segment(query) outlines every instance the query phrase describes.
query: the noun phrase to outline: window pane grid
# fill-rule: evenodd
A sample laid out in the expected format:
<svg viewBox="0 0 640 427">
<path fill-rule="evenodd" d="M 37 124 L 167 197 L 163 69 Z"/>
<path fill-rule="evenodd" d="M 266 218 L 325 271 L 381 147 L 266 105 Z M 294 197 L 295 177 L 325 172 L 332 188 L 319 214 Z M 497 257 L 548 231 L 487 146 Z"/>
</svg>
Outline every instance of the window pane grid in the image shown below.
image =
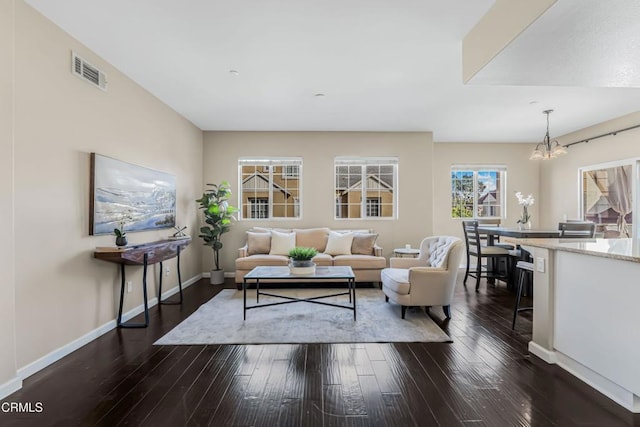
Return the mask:
<svg viewBox="0 0 640 427">
<path fill-rule="evenodd" d="M 250 160 L 239 160 L 241 183 L 240 189 L 241 219 L 296 218 L 300 218 L 301 182 L 301 161 L 287 160 L 280 163 L 276 160 L 261 159 L 252 165 Z"/>
<path fill-rule="evenodd" d="M 336 219 L 350 219 L 379 218 L 384 217 L 391 218 L 395 217 L 395 208 L 396 204 L 394 188 L 395 184 L 396 163 L 388 164 L 375 159 L 362 158 L 358 159 L 350 158 L 347 164 L 341 164 L 341 160 L 336 159 L 335 170 L 335 186 L 334 211 Z"/>
<path fill-rule="evenodd" d="M 462 170 L 453 168 L 451 172 L 451 187 L 452 201 L 451 206 L 453 218 L 483 218 L 504 217 L 504 192 L 502 186 L 506 172 L 501 169 L 494 170 L 480 169 L 475 170 L 471 169 L 467 170 Z"/>
</svg>

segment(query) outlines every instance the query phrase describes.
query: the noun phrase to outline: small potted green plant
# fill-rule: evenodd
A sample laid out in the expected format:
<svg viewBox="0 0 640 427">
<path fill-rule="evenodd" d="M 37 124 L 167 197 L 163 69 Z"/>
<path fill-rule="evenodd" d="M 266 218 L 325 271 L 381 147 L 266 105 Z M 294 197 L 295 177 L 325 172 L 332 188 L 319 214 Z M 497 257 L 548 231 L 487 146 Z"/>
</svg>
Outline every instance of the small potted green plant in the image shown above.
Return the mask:
<svg viewBox="0 0 640 427">
<path fill-rule="evenodd" d="M 292 274 L 311 274 L 315 272 L 315 264 L 312 260 L 318 253 L 316 249 L 307 247 L 295 247 L 289 251 L 290 264 L 289 267 Z"/>
<path fill-rule="evenodd" d="M 227 181 L 223 181 L 219 185 L 211 184 L 206 184 L 212 188 L 205 191 L 200 199 L 196 200 L 199 204 L 203 212 L 206 225 L 201 227 L 199 236 L 203 239 L 205 245 L 209 246 L 213 249 L 215 269 L 211 271 L 210 284 L 224 284 L 224 270 L 220 267 L 219 252 L 223 245 L 221 239 L 222 235 L 230 230 L 231 221 L 235 219 L 234 214 L 238 210 L 234 207 L 228 204 L 228 200 L 231 195 L 230 185 Z"/>
</svg>

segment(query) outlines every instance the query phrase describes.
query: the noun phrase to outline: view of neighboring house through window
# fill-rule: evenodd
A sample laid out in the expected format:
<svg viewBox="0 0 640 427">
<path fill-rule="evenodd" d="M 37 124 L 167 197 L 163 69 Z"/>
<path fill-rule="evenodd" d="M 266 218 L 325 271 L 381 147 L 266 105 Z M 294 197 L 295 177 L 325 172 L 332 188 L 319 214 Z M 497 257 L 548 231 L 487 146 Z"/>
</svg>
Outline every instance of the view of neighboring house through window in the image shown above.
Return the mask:
<svg viewBox="0 0 640 427">
<path fill-rule="evenodd" d="M 379 217 L 380 215 L 380 209 L 381 199 L 378 197 L 367 197 L 366 206 L 366 216 L 369 217 Z"/>
<path fill-rule="evenodd" d="M 295 178 L 297 179 L 299 175 L 299 165 L 283 165 L 282 168 L 282 178 Z"/>
<path fill-rule="evenodd" d="M 263 159 L 241 158 L 239 162 L 240 180 L 241 184 L 239 197 L 240 203 L 240 219 L 263 219 L 300 218 L 301 182 L 301 176 L 302 158 L 277 158 Z"/>
<path fill-rule="evenodd" d="M 335 161 L 335 219 L 389 218 L 395 218 L 397 210 L 396 190 L 397 158 L 337 157 Z"/>
<path fill-rule="evenodd" d="M 259 219 L 264 219 L 269 218 L 269 207 L 268 198 L 260 198 L 248 197 L 249 209 L 250 214 L 248 218 Z"/>
<path fill-rule="evenodd" d="M 633 197 L 633 165 L 631 161 L 615 164 L 610 164 L 598 167 L 588 167 L 581 170 L 581 178 L 582 192 L 581 196 L 582 219 L 597 223 L 597 232 L 604 237 L 630 237 L 632 233 L 633 209 L 634 202 Z"/>
<path fill-rule="evenodd" d="M 505 203 L 504 199 L 506 176 L 506 170 L 504 166 L 482 166 L 454 165 L 451 170 L 452 218 L 463 218 L 467 219 L 482 218 L 505 218 Z"/>
</svg>

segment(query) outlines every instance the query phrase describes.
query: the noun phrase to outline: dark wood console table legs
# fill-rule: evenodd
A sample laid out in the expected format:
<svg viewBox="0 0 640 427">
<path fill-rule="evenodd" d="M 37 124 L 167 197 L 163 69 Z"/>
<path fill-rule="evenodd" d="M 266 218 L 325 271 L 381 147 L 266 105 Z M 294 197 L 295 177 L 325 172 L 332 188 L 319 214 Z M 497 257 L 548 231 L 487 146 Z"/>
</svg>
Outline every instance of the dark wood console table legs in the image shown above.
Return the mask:
<svg viewBox="0 0 640 427">
<path fill-rule="evenodd" d="M 167 299 L 161 301 L 162 293 L 163 267 L 162 261 L 160 261 L 160 273 L 158 294 L 158 298 L 159 304 L 167 305 L 171 305 L 182 304 L 183 300 L 183 293 L 181 277 L 180 266 L 180 247 L 177 248 L 177 268 L 176 266 L 177 271 L 179 292 L 179 301 L 170 301 Z"/>
<path fill-rule="evenodd" d="M 148 262 L 148 254 L 144 253 L 143 272 L 143 282 L 142 286 L 143 290 L 144 310 L 145 323 L 122 323 L 122 315 L 125 287 L 126 283 L 125 272 L 125 264 L 121 264 L 121 288 L 117 326 L 121 328 L 143 328 L 148 326 L 149 322 L 149 315 L 147 291 L 147 285 L 146 281 Z"/>
<path fill-rule="evenodd" d="M 120 264 L 121 287 L 118 316 L 117 321 L 117 326 L 123 328 L 143 328 L 148 326 L 149 322 L 149 313 L 147 287 L 148 253 L 144 253 L 143 270 L 143 282 L 142 286 L 143 290 L 144 310 L 145 323 L 122 323 L 122 314 L 126 282 L 125 269 L 125 264 Z M 180 246 L 177 249 L 177 269 L 179 293 L 179 300 L 176 301 L 162 300 L 162 289 L 163 267 L 162 261 L 159 262 L 160 266 L 160 273 L 158 293 L 158 300 L 159 304 L 168 305 L 173 305 L 182 304 L 183 300 L 183 293 L 180 268 Z"/>
</svg>

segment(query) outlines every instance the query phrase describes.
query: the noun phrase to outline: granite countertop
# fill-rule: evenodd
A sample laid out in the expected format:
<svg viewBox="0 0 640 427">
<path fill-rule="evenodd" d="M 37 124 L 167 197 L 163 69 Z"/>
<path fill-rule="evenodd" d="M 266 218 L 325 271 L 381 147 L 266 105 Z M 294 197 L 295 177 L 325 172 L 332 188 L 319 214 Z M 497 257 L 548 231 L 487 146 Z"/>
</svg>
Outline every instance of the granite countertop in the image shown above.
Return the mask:
<svg viewBox="0 0 640 427">
<path fill-rule="evenodd" d="M 614 259 L 629 261 L 640 263 L 640 241 L 637 239 L 626 238 L 614 239 L 564 239 L 551 238 L 547 239 L 517 239 L 520 245 L 577 253 Z"/>
</svg>

